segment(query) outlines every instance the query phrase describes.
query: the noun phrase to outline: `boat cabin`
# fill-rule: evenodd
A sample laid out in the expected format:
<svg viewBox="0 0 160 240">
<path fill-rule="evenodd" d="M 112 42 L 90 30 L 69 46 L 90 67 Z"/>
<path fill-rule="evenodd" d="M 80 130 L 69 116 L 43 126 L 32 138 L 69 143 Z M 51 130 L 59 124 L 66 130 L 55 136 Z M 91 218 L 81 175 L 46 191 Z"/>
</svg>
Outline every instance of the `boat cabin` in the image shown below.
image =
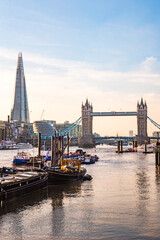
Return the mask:
<svg viewBox="0 0 160 240">
<path fill-rule="evenodd" d="M 81 162 L 79 160 L 71 159 L 64 159 L 66 160 L 61 160 L 61 170 L 66 171 L 68 169 L 69 170 L 71 170 L 78 171 L 76 170 L 80 171 L 81 169 Z"/>
</svg>

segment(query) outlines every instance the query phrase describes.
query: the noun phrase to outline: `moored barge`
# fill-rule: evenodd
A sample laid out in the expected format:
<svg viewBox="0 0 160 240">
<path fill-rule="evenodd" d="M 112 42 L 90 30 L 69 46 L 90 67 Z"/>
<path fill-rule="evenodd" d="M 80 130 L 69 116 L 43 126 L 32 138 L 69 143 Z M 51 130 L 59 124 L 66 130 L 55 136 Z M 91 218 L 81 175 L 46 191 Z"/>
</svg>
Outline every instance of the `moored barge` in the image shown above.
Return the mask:
<svg viewBox="0 0 160 240">
<path fill-rule="evenodd" d="M 20 194 L 24 194 L 35 190 L 39 188 L 41 188 L 47 185 L 48 175 L 49 174 L 43 171 L 25 171 L 23 172 L 18 172 L 14 174 L 7 175 L 1 176 L 0 181 L 0 201 L 7 200 L 8 200 L 12 197 L 20 196 L 18 195 Z"/>
</svg>

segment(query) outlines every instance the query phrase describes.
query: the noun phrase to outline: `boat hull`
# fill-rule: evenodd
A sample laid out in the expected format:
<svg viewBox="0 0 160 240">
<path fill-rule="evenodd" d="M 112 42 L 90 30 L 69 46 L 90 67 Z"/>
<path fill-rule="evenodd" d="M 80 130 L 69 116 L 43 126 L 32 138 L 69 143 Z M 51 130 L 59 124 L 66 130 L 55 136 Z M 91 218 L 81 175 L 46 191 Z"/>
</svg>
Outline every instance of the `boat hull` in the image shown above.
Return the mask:
<svg viewBox="0 0 160 240">
<path fill-rule="evenodd" d="M 64 182 L 76 180 L 82 179 L 82 178 L 85 174 L 86 173 L 86 169 L 81 170 L 80 172 L 76 171 L 78 172 L 67 173 L 62 171 L 51 170 L 53 171 L 48 171 L 49 175 L 48 176 L 48 182 L 50 183 L 54 183 L 52 184 L 59 182 Z"/>
<path fill-rule="evenodd" d="M 95 161 L 91 160 L 89 161 L 84 161 L 80 163 L 83 164 L 87 164 L 85 165 L 90 164 L 95 164 Z"/>
<path fill-rule="evenodd" d="M 13 160 L 13 164 L 16 165 L 24 165 L 28 163 L 29 163 L 30 159 L 20 159 L 16 158 Z"/>
<path fill-rule="evenodd" d="M 31 192 L 32 192 L 37 189 L 47 186 L 48 176 L 48 174 L 46 173 L 42 174 L 39 174 L 41 175 L 34 177 L 31 179 L 26 179 L 21 182 L 21 181 L 14 184 L 13 185 L 12 187 L 4 186 L 0 186 L 0 201 L 7 201 L 14 197 L 19 196 L 21 194 L 25 194 Z"/>
</svg>

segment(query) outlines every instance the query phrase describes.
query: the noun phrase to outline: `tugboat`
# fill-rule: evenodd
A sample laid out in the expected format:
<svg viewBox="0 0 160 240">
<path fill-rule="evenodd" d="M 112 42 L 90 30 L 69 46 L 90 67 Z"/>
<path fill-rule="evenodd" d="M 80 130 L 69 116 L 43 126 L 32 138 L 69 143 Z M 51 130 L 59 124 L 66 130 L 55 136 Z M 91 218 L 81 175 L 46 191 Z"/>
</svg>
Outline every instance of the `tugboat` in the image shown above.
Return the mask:
<svg viewBox="0 0 160 240">
<path fill-rule="evenodd" d="M 49 162 L 50 161 L 45 160 L 44 164 L 44 168 L 48 174 L 48 181 L 53 184 L 59 182 L 65 182 L 82 179 L 86 172 L 86 169 L 81 167 L 81 161 L 74 159 L 63 159 L 63 155 L 65 150 L 65 148 L 63 144 L 63 136 L 58 136 L 58 139 L 55 132 L 55 136 L 51 136 L 51 161 L 50 166 L 47 166 Z M 42 156 L 41 155 L 40 153 L 41 147 L 40 145 L 41 135 L 39 132 L 38 139 L 38 157 Z M 69 136 L 67 136 L 67 154 L 69 154 Z"/>
<path fill-rule="evenodd" d="M 69 181 L 83 179 L 83 177 L 86 173 L 86 169 L 81 167 L 81 162 L 78 160 L 72 159 L 68 159 L 70 160 L 61 160 L 61 162 L 60 166 L 54 167 L 49 167 L 48 166 L 47 171 L 49 174 L 48 179 L 50 184 L 51 183 L 64 182 Z"/>
</svg>

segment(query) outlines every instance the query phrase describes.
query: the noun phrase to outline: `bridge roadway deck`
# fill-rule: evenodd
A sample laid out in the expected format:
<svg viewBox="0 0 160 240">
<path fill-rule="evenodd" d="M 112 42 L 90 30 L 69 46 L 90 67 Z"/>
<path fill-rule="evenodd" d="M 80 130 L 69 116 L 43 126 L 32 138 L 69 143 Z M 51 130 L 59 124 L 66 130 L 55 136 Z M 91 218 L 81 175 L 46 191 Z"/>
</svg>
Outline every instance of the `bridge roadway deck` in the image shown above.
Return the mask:
<svg viewBox="0 0 160 240">
<path fill-rule="evenodd" d="M 117 112 L 114 111 L 110 112 L 91 112 L 91 114 L 89 115 L 94 116 L 137 116 L 137 112 Z"/>
</svg>

